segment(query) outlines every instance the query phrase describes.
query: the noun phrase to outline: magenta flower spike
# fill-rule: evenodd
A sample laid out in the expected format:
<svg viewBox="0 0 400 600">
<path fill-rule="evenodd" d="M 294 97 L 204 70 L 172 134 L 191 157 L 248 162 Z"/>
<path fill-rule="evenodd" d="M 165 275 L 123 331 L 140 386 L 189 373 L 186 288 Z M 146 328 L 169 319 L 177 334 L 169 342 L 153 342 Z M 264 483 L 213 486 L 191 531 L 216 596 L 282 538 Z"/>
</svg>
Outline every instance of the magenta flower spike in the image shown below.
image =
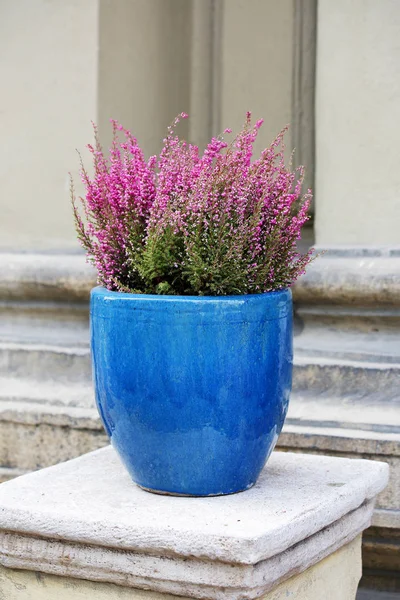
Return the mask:
<svg viewBox="0 0 400 600">
<path fill-rule="evenodd" d="M 114 136 L 108 155 L 102 150 L 95 125 L 95 144 L 88 147 L 93 157 L 94 173 L 91 178 L 82 164 L 81 173 L 86 192 L 82 201 L 83 215 L 79 211 L 72 183 L 71 190 L 77 233 L 89 259 L 97 268 L 99 284 L 110 290 L 136 293 L 186 295 L 228 295 L 261 293 L 290 287 L 313 258 L 313 250 L 301 255 L 297 247 L 303 226 L 309 218 L 310 190 L 302 196 L 303 166 L 293 170 L 285 164 L 283 140 L 287 128 L 253 161 L 254 144 L 264 120 L 259 120 L 252 126 L 250 112 L 242 129 L 230 143 L 222 136 L 212 138 L 201 156 L 198 147 L 177 137 L 175 129 L 180 120 L 188 117 L 182 112 L 169 128 L 160 154 L 146 159 L 136 139 L 116 121 L 112 121 Z M 231 129 L 225 129 L 224 134 L 231 134 Z"/>
</svg>

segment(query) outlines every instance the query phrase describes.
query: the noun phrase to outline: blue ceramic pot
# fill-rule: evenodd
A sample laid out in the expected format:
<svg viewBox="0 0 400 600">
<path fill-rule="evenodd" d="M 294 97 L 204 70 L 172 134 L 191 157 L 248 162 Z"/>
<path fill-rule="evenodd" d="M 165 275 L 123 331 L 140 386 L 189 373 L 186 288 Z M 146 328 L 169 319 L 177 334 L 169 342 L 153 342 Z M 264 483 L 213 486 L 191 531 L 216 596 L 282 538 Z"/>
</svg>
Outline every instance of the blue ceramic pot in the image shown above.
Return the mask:
<svg viewBox="0 0 400 600">
<path fill-rule="evenodd" d="M 96 401 L 106 431 L 134 481 L 143 488 L 162 493 L 202 496 L 228 494 L 244 490 L 254 485 L 276 443 L 287 412 L 292 376 L 292 303 L 290 290 L 255 295 L 222 297 L 166 296 L 142 295 L 113 292 L 97 287 L 91 293 L 91 335 Z"/>
</svg>

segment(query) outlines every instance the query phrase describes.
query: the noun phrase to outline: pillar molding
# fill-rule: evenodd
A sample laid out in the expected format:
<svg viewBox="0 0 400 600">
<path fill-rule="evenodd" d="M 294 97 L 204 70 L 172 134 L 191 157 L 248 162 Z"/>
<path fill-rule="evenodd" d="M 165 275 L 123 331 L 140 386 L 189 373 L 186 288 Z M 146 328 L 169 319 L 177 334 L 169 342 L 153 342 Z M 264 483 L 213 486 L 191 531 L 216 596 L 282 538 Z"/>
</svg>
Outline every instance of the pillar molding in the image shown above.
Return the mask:
<svg viewBox="0 0 400 600">
<path fill-rule="evenodd" d="M 306 165 L 306 170 L 304 189 L 314 189 L 315 145 L 315 79 L 316 57 L 317 15 L 317 0 L 294 0 L 293 49 L 292 117 L 291 122 L 292 147 L 295 148 L 294 165 Z"/>
</svg>

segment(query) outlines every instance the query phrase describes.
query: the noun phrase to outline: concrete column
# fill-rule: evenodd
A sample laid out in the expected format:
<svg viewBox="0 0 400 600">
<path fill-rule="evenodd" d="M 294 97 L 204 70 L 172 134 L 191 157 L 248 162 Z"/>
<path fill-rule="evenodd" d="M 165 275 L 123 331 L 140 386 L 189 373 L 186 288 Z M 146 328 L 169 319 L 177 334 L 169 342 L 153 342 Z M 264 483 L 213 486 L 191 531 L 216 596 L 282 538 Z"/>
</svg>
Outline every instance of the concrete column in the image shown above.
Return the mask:
<svg viewBox="0 0 400 600">
<path fill-rule="evenodd" d="M 372 527 L 364 537 L 363 586 L 393 590 L 397 581 L 394 567 L 398 562 L 400 522 L 400 491 L 395 470 L 400 468 L 400 442 L 399 393 L 400 361 L 398 308 L 400 300 L 400 170 L 398 166 L 400 107 L 400 3 L 396 0 L 318 0 L 317 22 L 315 223 L 316 245 L 327 252 L 312 264 L 293 289 L 299 327 L 294 344 L 296 365 L 291 403 L 285 431 L 279 442 L 284 449 L 378 458 L 383 455 L 393 466 L 391 484 L 378 503 Z"/>
<path fill-rule="evenodd" d="M 318 0 L 317 78 L 316 85 L 316 243 L 322 246 L 336 244 L 353 245 L 400 245 L 400 173 L 399 164 L 400 80 L 399 76 L 400 54 L 400 3 L 396 0 Z"/>
<path fill-rule="evenodd" d="M 295 147 L 294 164 L 306 164 L 306 187 L 314 187 L 314 96 L 316 0 L 282 0 L 278 3 L 271 0 L 229 0 L 223 3 L 219 18 L 219 61 L 216 65 L 219 75 L 216 93 L 219 99 L 218 132 L 226 127 L 239 128 L 244 122 L 246 111 L 252 111 L 254 118 L 265 118 L 255 146 L 257 154 L 270 143 L 284 126 L 290 125 L 290 130 L 286 136 L 287 156 Z"/>
<path fill-rule="evenodd" d="M 192 23 L 191 58 L 190 122 L 190 140 L 202 149 L 205 147 L 214 133 L 220 133 L 215 125 L 220 107 L 216 106 L 218 85 L 216 85 L 219 60 L 218 59 L 219 10 L 220 5 L 213 0 L 193 0 Z"/>
</svg>

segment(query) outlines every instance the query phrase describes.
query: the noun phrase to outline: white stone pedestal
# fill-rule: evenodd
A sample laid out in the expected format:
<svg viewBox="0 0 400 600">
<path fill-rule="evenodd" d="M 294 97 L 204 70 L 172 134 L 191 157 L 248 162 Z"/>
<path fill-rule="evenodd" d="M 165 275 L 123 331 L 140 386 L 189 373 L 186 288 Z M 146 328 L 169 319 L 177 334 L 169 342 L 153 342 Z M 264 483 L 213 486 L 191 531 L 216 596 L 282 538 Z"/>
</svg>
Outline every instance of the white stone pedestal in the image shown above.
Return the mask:
<svg viewBox="0 0 400 600">
<path fill-rule="evenodd" d="M 240 494 L 214 498 L 183 498 L 152 495 L 138 488 L 130 479 L 112 449 L 108 447 L 60 465 L 29 474 L 0 486 L 0 596 L 12 600 L 54 600 L 171 599 L 170 595 L 190 598 L 243 600 L 260 597 L 277 600 L 293 597 L 297 600 L 354 600 L 360 574 L 360 534 L 370 523 L 375 496 L 386 486 L 389 467 L 384 463 L 275 452 L 255 487 Z"/>
</svg>

